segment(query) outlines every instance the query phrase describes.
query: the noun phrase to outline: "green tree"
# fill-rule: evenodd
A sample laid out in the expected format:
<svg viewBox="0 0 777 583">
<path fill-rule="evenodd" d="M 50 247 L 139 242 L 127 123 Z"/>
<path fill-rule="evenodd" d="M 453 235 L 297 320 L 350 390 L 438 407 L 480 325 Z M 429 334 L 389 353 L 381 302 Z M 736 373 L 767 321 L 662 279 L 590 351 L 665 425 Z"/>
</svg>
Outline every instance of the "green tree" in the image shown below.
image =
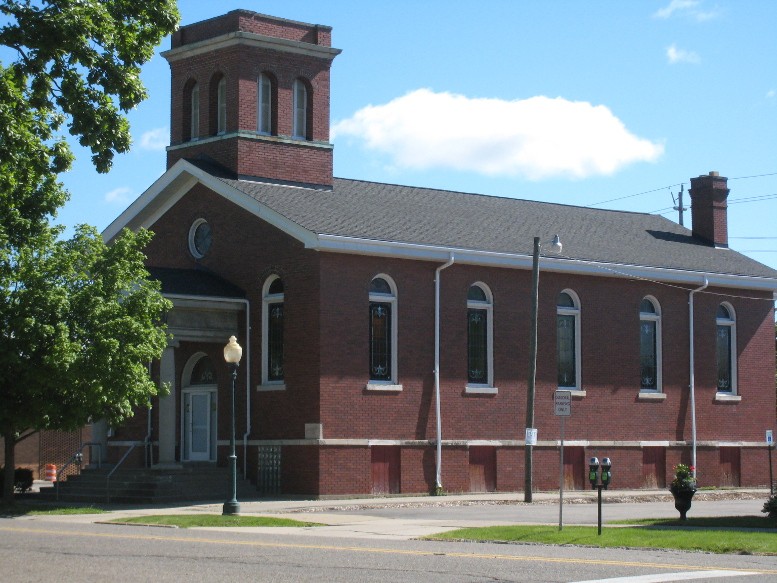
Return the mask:
<svg viewBox="0 0 777 583">
<path fill-rule="evenodd" d="M 57 240 L 58 229 L 49 229 L 13 254 L 11 276 L 0 281 L 0 426 L 5 442 L 5 466 L 14 468 L 14 445 L 33 431 L 45 428 L 74 429 L 86 424 L 90 418 L 105 418 L 116 424 L 131 415 L 133 408 L 147 403 L 149 398 L 157 393 L 157 387 L 148 374 L 147 363 L 159 357 L 167 344 L 167 334 L 160 322 L 171 304 L 160 295 L 158 282 L 149 281 L 143 250 L 152 235 L 149 231 L 124 232 L 108 247 L 95 229 L 82 225 L 70 240 Z M 12 471 L 5 473 L 3 496 L 8 501 L 12 496 Z"/>
<path fill-rule="evenodd" d="M 70 429 L 102 416 L 116 423 L 130 415 L 133 407 L 144 403 L 158 390 L 147 374 L 147 363 L 161 354 L 167 337 L 160 320 L 169 306 L 154 283 L 149 282 L 142 251 L 150 236 L 148 232 L 124 233 L 108 248 L 94 229 L 79 226 L 73 238 L 61 241 L 62 230 L 49 224 L 69 196 L 57 177 L 69 168 L 73 158 L 64 130 L 90 151 L 97 171 L 108 172 L 115 154 L 129 151 L 131 140 L 126 114 L 147 96 L 139 77 L 141 65 L 150 59 L 156 46 L 177 27 L 178 15 L 175 0 L 0 0 L 0 43 L 13 58 L 0 64 L 0 326 L 0 430 L 5 441 L 5 465 L 14 467 L 14 443 L 41 428 Z M 3 498 L 11 498 L 13 471 L 4 473 Z"/>
</svg>

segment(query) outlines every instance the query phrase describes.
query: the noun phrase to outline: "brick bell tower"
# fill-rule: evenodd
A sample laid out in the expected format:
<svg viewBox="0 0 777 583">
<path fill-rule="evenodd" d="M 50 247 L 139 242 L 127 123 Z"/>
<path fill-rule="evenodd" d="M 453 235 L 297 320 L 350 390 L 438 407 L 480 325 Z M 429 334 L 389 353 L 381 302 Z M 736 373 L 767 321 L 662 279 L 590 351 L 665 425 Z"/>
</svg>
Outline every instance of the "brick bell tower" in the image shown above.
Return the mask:
<svg viewBox="0 0 777 583">
<path fill-rule="evenodd" d="M 172 36 L 171 49 L 161 54 L 171 66 L 171 138 L 167 153 L 168 169 L 181 158 L 212 160 L 240 177 L 253 178 L 318 187 L 331 188 L 333 175 L 333 146 L 329 141 L 330 125 L 330 69 L 333 59 L 342 51 L 331 47 L 331 27 L 296 22 L 243 10 L 234 10 L 222 16 L 182 27 Z"/>
</svg>

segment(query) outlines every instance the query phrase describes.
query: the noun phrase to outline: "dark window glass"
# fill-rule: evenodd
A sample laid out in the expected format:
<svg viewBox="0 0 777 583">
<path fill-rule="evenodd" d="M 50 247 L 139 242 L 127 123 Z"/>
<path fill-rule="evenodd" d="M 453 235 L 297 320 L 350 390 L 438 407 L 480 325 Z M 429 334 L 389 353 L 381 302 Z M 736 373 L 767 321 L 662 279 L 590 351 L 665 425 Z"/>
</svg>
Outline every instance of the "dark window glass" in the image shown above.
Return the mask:
<svg viewBox="0 0 777 583">
<path fill-rule="evenodd" d="M 392 295 L 391 287 L 385 279 L 380 278 L 376 278 L 372 280 L 370 287 L 370 293 L 375 293 L 388 295 Z"/>
<path fill-rule="evenodd" d="M 271 381 L 283 380 L 284 376 L 283 361 L 283 331 L 284 305 L 281 301 L 276 303 L 270 303 L 268 307 L 268 364 L 267 379 Z M 270 291 L 274 284 L 281 281 L 277 280 L 271 284 Z"/>
<path fill-rule="evenodd" d="M 557 351 L 558 373 L 558 387 L 576 387 L 575 338 L 575 315 L 557 315 Z M 570 297 L 566 294 L 560 295 Z"/>
<path fill-rule="evenodd" d="M 215 372 L 211 360 L 206 356 L 199 359 L 193 368 L 190 379 L 190 385 L 208 385 L 215 384 L 216 382 Z"/>
<path fill-rule="evenodd" d="M 268 291 L 268 295 L 273 295 L 280 294 L 284 293 L 284 287 L 283 283 L 281 279 L 277 278 L 270 284 Z"/>
<path fill-rule="evenodd" d="M 193 240 L 195 250 L 201 257 L 206 255 L 210 249 L 212 244 L 212 231 L 210 225 L 206 222 L 201 222 L 195 229 Z"/>
<path fill-rule="evenodd" d="M 643 299 L 640 305 L 640 312 L 645 313 L 656 314 L 655 307 L 651 301 L 647 299 Z"/>
<path fill-rule="evenodd" d="M 641 388 L 648 390 L 657 390 L 657 341 L 656 330 L 657 326 L 655 321 L 642 321 L 640 324 L 640 362 Z"/>
<path fill-rule="evenodd" d="M 469 288 L 468 296 L 468 300 L 473 301 L 479 301 L 484 302 L 488 301 L 485 292 L 479 285 L 474 285 Z"/>
<path fill-rule="evenodd" d="M 472 383 L 485 384 L 488 382 L 488 370 L 487 349 L 488 311 L 480 309 L 468 309 L 468 382 Z"/>
<path fill-rule="evenodd" d="M 720 319 L 731 319 L 730 313 L 726 307 L 722 305 L 719 305 L 717 312 L 717 318 Z"/>
<path fill-rule="evenodd" d="M 732 365 L 731 326 L 719 325 L 717 327 L 717 390 L 723 392 L 732 392 Z"/>
<path fill-rule="evenodd" d="M 272 130 L 272 86 L 270 78 L 265 73 L 259 76 L 258 91 L 258 131 L 261 133 L 270 134 Z"/>
<path fill-rule="evenodd" d="M 558 297 L 557 306 L 562 307 L 574 308 L 575 306 L 574 302 L 572 298 L 567 292 L 561 292 Z"/>
<path fill-rule="evenodd" d="M 369 307 L 370 329 L 369 347 L 370 355 L 370 380 L 391 380 L 391 304 L 383 302 L 370 302 Z M 373 282 L 381 281 L 385 280 L 373 280 Z"/>
</svg>

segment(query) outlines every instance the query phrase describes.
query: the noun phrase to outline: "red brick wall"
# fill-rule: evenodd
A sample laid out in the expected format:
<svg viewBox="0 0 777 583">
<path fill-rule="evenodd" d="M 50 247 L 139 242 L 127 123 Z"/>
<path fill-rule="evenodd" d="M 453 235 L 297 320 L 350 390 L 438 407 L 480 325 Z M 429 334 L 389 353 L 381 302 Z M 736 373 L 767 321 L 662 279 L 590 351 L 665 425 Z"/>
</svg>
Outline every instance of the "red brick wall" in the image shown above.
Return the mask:
<svg viewBox="0 0 777 583">
<path fill-rule="evenodd" d="M 312 115 L 309 121 L 312 142 L 329 144 L 330 94 L 330 59 L 273 51 L 240 45 L 199 54 L 171 62 L 171 144 L 178 145 L 189 139 L 186 133 L 188 110 L 186 87 L 195 81 L 199 84 L 200 106 L 200 137 L 214 136 L 216 132 L 216 111 L 207 100 L 216 93 L 210 85 L 223 76 L 227 85 L 227 135 L 205 144 L 195 142 L 168 152 L 168 168 L 182 157 L 193 158 L 204 153 L 238 174 L 288 181 L 326 185 L 332 184 L 332 152 L 330 147 L 313 147 L 304 140 L 292 140 L 292 89 L 295 79 L 302 78 L 309 84 Z M 274 19 L 241 17 L 233 12 L 224 17 L 210 20 L 182 29 L 179 35 L 200 40 L 238 29 L 329 46 L 329 29 Z M 246 139 L 228 135 L 238 131 L 257 134 L 257 80 L 262 73 L 267 73 L 275 82 L 275 108 L 277 136 L 286 136 L 287 143 L 272 142 L 272 138 Z"/>
</svg>

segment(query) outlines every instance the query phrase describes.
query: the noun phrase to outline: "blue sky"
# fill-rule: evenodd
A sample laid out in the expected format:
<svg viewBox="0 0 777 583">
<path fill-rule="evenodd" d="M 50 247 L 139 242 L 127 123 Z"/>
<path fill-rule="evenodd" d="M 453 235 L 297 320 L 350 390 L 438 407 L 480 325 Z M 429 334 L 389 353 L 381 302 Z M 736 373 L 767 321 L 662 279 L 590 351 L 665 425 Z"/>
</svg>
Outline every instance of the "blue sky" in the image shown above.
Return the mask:
<svg viewBox="0 0 777 583">
<path fill-rule="evenodd" d="M 477 2 L 430 0 L 315 1 L 307 0 L 220 1 L 182 0 L 179 4 L 184 25 L 240 8 L 333 27 L 333 46 L 343 50 L 332 66 L 332 121 L 336 176 L 464 191 L 601 208 L 660 213 L 676 221 L 672 197 L 689 178 L 714 170 L 729 178 L 729 234 L 732 247 L 777 269 L 777 3 L 765 0 L 709 0 L 579 1 L 481 0 Z M 142 70 L 150 98 L 130 114 L 134 144 L 132 152 L 117 158 L 110 174 L 100 176 L 92 168 L 87 153 L 76 148 L 77 164 L 63 179 L 73 196 L 57 219 L 67 225 L 85 222 L 104 228 L 166 169 L 164 147 L 169 140 L 169 66 L 158 54 Z M 170 48 L 168 38 L 159 50 Z"/>
</svg>

